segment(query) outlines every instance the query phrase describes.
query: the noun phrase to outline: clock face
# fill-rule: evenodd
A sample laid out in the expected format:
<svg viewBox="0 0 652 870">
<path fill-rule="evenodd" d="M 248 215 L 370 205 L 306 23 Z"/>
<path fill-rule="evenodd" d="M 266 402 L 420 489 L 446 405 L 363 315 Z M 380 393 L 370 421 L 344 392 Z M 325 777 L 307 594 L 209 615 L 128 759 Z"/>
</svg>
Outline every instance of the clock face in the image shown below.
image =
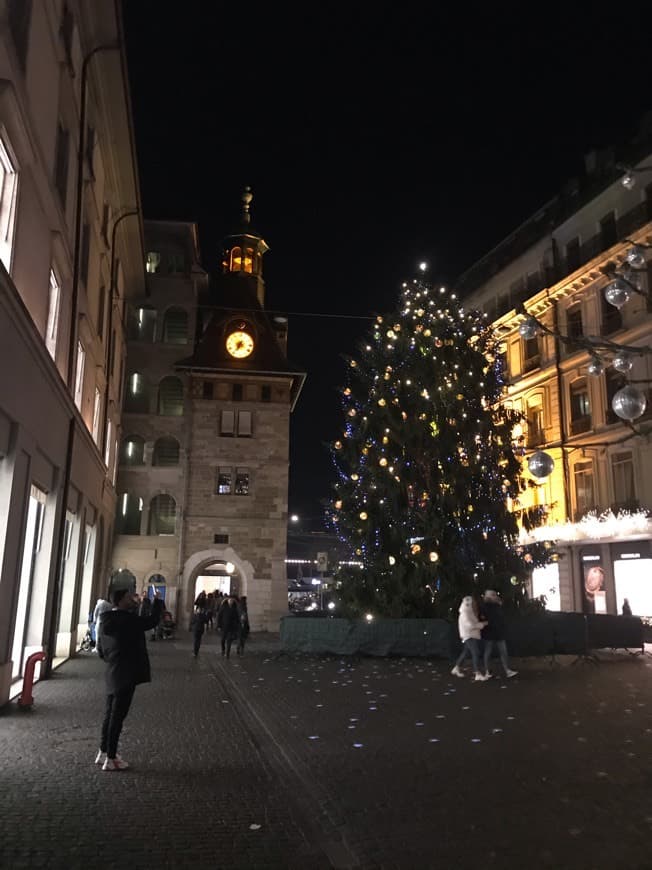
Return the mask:
<svg viewBox="0 0 652 870">
<path fill-rule="evenodd" d="M 239 330 L 231 333 L 227 336 L 226 343 L 226 348 L 229 354 L 233 357 L 239 359 L 248 357 L 253 351 L 254 347 L 254 341 L 250 334 L 244 331 Z"/>
</svg>

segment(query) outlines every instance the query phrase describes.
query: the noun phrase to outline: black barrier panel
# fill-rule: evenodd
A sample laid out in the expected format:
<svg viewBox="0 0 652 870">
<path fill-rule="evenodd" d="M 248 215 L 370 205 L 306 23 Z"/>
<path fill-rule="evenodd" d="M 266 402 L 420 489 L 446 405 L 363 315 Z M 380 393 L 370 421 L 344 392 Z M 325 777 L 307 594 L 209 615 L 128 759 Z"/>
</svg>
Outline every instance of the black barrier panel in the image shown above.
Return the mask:
<svg viewBox="0 0 652 870">
<path fill-rule="evenodd" d="M 513 617 L 507 619 L 506 634 L 509 653 L 515 657 L 561 654 L 580 654 L 586 651 L 586 623 L 582 614 L 570 613 L 547 613 L 535 616 Z"/>
<path fill-rule="evenodd" d="M 643 632 L 643 625 L 640 618 L 609 614 L 590 614 L 586 615 L 588 634 L 588 649 L 615 648 L 642 648 L 644 643 Z"/>
</svg>

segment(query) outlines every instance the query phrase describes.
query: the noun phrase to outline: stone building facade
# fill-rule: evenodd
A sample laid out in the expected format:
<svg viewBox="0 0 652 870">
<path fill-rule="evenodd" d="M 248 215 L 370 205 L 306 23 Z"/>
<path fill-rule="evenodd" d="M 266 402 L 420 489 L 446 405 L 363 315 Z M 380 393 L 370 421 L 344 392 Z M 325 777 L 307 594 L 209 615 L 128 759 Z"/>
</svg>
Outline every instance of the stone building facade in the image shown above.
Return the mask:
<svg viewBox="0 0 652 870">
<path fill-rule="evenodd" d="M 279 617 L 287 611 L 286 549 L 290 414 L 306 376 L 286 360 L 287 318 L 271 318 L 264 309 L 265 294 L 262 259 L 268 245 L 249 225 L 250 193 L 246 192 L 241 229 L 225 240 L 222 273 L 210 278 L 201 270 L 193 225 L 146 223 L 149 294 L 134 305 L 126 392 L 124 441 L 121 450 L 114 570 L 129 570 L 139 586 L 160 585 L 177 620 L 187 621 L 197 592 L 219 590 L 247 596 L 252 629 L 277 630 Z M 183 270 L 170 277 L 170 244 L 186 252 Z"/>
<path fill-rule="evenodd" d="M 118 4 L 111 0 L 93 2 L 6 0 L 0 3 L 0 432 L 0 706 L 18 689 L 28 655 L 45 648 L 47 670 L 73 653 L 87 629 L 88 613 L 107 581 L 115 503 L 114 477 L 124 355 L 123 310 L 130 293 L 143 293 L 144 277 L 138 182 Z"/>
<path fill-rule="evenodd" d="M 647 515 L 652 505 L 652 357 L 649 352 L 631 354 L 632 368 L 626 377 L 612 367 L 618 344 L 642 348 L 652 345 L 652 312 L 648 298 L 634 293 L 619 310 L 606 301 L 605 289 L 612 279 L 604 271 L 622 267 L 633 244 L 652 244 L 652 177 L 643 168 L 652 166 L 652 147 L 643 141 L 632 148 L 626 158 L 636 169 L 637 184 L 625 188 L 612 152 L 588 155 L 586 177 L 571 184 L 462 277 L 458 284 L 466 304 L 484 309 L 503 342 L 507 385 L 505 404 L 523 413 L 524 421 L 514 434 L 525 460 L 539 449 L 554 458 L 554 471 L 543 480 L 532 477 L 524 464 L 528 486 L 512 507 L 518 514 L 523 542 L 551 541 L 560 560 L 534 573 L 531 593 L 545 596 L 551 609 L 619 613 L 626 597 L 637 614 L 652 617 L 652 524 Z M 611 401 L 627 379 L 647 394 L 647 411 L 636 423 L 635 430 L 613 412 Z M 605 370 L 594 369 L 589 351 L 558 336 L 599 336 L 615 343 L 613 350 L 601 353 Z M 525 340 L 518 332 L 526 311 L 552 331 Z M 644 292 L 650 287 L 650 263 L 634 276 Z"/>
</svg>

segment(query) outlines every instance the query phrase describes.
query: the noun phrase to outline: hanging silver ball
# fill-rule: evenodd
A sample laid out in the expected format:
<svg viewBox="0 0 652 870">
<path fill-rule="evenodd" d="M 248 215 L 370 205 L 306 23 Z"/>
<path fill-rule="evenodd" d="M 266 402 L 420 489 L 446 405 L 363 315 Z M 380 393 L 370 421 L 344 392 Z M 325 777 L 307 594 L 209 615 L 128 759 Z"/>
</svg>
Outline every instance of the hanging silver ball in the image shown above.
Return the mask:
<svg viewBox="0 0 652 870">
<path fill-rule="evenodd" d="M 644 268 L 646 264 L 645 249 L 639 245 L 635 245 L 626 252 L 626 260 L 629 264 L 631 266 L 637 269 Z"/>
<path fill-rule="evenodd" d="M 554 468 L 554 461 L 551 456 L 543 451 L 538 451 L 528 458 L 527 462 L 529 471 L 535 478 L 542 479 L 548 477 L 552 472 Z"/>
<path fill-rule="evenodd" d="M 588 374 L 594 377 L 598 377 L 604 373 L 605 366 L 602 360 L 598 356 L 593 356 L 587 367 Z"/>
<path fill-rule="evenodd" d="M 612 362 L 613 368 L 617 371 L 624 374 L 628 373 L 633 368 L 633 361 L 631 355 L 623 351 L 615 356 Z"/>
<path fill-rule="evenodd" d="M 631 171 L 627 171 L 621 180 L 621 183 L 624 188 L 628 190 L 632 190 L 636 184 L 636 180 L 635 176 Z"/>
<path fill-rule="evenodd" d="M 631 294 L 630 290 L 623 280 L 617 279 L 605 287 L 604 296 L 608 303 L 619 309 L 627 303 Z"/>
<path fill-rule="evenodd" d="M 536 337 L 539 332 L 539 327 L 535 319 L 531 317 L 529 317 L 520 323 L 518 330 L 521 337 L 525 340 L 530 340 Z"/>
<path fill-rule="evenodd" d="M 612 402 L 612 408 L 616 415 L 625 420 L 630 422 L 640 417 L 645 413 L 647 401 L 645 395 L 634 386 L 628 385 L 619 390 L 613 397 Z"/>
</svg>

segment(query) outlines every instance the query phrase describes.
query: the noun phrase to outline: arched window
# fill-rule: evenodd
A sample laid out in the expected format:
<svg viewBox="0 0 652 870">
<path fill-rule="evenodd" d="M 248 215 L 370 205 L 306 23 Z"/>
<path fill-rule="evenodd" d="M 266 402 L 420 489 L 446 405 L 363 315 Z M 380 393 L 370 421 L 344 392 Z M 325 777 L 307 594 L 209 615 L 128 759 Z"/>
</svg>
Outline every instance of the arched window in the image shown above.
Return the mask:
<svg viewBox="0 0 652 870">
<path fill-rule="evenodd" d="M 134 466 L 144 464 L 144 449 L 145 443 L 143 438 L 137 435 L 130 435 L 123 439 L 120 451 L 120 464 Z"/>
<path fill-rule="evenodd" d="M 241 271 L 242 267 L 242 252 L 240 246 L 236 246 L 231 249 L 229 263 L 229 271 L 233 272 L 237 271 Z"/>
<path fill-rule="evenodd" d="M 253 248 L 245 248 L 243 260 L 242 271 L 250 274 L 253 272 L 254 252 Z"/>
<path fill-rule="evenodd" d="M 188 315 L 185 310 L 178 308 L 171 308 L 166 311 L 164 318 L 163 331 L 163 342 L 170 344 L 186 344 L 188 339 Z"/>
<path fill-rule="evenodd" d="M 137 372 L 132 372 L 127 377 L 125 396 L 124 411 L 132 413 L 149 413 L 149 391 L 147 383 L 143 375 Z"/>
<path fill-rule="evenodd" d="M 131 307 L 128 324 L 128 336 L 129 340 L 153 343 L 156 337 L 156 331 L 157 313 L 156 309 L 151 306 Z"/>
<path fill-rule="evenodd" d="M 116 533 L 127 535 L 139 535 L 140 533 L 143 504 L 143 499 L 129 493 L 124 493 L 118 497 L 116 520 Z"/>
<path fill-rule="evenodd" d="M 174 437 L 160 437 L 155 443 L 153 453 L 153 460 L 152 464 L 155 466 L 174 466 L 179 464 L 179 443 Z"/>
<path fill-rule="evenodd" d="M 526 414 L 528 437 L 528 447 L 534 447 L 542 445 L 545 441 L 545 421 L 543 395 L 541 392 L 528 397 L 526 405 Z"/>
<path fill-rule="evenodd" d="M 158 413 L 162 415 L 173 416 L 179 416 L 183 415 L 183 386 L 180 378 L 169 376 L 164 378 L 159 384 L 158 405 Z"/>
<path fill-rule="evenodd" d="M 159 494 L 150 501 L 149 526 L 148 534 L 153 535 L 172 535 L 175 533 L 176 519 L 176 502 L 172 496 L 165 494 Z"/>
</svg>

